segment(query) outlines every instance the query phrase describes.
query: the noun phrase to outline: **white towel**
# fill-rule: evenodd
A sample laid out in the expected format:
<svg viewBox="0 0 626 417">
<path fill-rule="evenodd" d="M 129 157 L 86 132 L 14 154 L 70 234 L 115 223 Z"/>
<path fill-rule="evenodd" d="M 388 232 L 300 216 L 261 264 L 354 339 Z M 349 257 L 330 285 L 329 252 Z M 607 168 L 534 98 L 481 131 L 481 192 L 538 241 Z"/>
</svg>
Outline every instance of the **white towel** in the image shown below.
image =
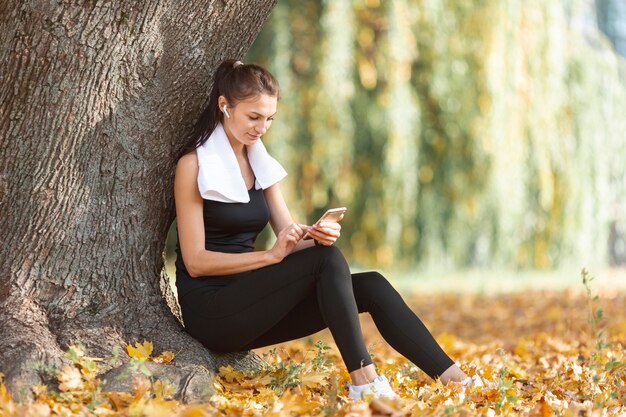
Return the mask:
<svg viewBox="0 0 626 417">
<path fill-rule="evenodd" d="M 205 199 L 229 203 L 246 203 L 250 200 L 247 187 L 243 178 L 233 149 L 220 122 L 208 139 L 202 145 L 197 148 L 197 153 L 199 169 L 198 178 L 198 185 L 201 196 Z M 260 139 L 254 145 L 247 145 L 248 157 L 250 164 L 255 176 L 255 186 L 257 190 L 261 188 L 265 189 L 283 179 L 288 174 L 277 160 L 270 156 Z"/>
</svg>

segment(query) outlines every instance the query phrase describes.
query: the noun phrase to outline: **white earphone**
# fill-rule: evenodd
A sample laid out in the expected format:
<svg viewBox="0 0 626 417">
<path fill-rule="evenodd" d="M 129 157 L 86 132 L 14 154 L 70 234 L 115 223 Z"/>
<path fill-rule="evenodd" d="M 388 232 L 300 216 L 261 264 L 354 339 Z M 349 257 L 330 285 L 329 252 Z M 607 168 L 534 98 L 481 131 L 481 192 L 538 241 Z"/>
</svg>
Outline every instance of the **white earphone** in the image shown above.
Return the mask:
<svg viewBox="0 0 626 417">
<path fill-rule="evenodd" d="M 225 115 L 229 118 L 230 118 L 230 116 L 227 110 L 227 105 L 224 105 L 223 107 L 223 111 Z"/>
</svg>

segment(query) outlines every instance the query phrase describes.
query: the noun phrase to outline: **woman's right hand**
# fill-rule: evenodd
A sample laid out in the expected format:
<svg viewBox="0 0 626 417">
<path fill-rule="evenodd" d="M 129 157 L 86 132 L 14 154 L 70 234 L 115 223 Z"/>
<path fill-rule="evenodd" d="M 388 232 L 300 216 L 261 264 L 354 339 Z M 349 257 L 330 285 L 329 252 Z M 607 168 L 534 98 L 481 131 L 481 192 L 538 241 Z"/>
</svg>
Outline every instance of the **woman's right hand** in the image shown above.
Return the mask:
<svg viewBox="0 0 626 417">
<path fill-rule="evenodd" d="M 304 235 L 310 226 L 294 223 L 281 230 L 278 235 L 276 241 L 270 251 L 274 257 L 279 262 L 283 260 L 294 248 L 298 242 Z"/>
</svg>

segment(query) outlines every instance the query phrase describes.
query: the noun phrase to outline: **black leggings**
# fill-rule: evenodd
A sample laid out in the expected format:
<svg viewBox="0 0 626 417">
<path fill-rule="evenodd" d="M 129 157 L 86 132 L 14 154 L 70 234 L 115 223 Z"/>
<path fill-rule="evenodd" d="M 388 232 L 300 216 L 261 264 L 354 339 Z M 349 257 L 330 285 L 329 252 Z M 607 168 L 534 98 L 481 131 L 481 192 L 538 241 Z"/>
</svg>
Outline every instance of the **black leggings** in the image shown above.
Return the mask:
<svg viewBox="0 0 626 417">
<path fill-rule="evenodd" d="M 362 312 L 369 312 L 382 336 L 396 350 L 434 379 L 454 363 L 444 352 L 424 325 L 387 280 L 378 272 L 369 272 L 352 274 L 341 252 L 333 246 L 317 246 L 292 253 L 279 263 L 252 271 L 231 275 L 232 281 L 221 287 L 192 291 L 181 298 L 180 303 L 187 332 L 208 348 L 217 352 L 243 351 L 305 337 L 328 327 L 350 373 L 372 363 L 364 342 L 358 316 Z"/>
</svg>

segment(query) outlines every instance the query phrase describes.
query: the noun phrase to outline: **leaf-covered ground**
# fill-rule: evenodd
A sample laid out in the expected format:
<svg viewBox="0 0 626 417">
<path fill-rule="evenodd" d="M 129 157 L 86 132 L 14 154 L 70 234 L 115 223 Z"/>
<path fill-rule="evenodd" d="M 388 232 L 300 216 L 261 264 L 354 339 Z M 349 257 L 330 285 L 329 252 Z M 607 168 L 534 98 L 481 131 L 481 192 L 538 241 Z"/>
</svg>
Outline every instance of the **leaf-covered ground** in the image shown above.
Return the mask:
<svg viewBox="0 0 626 417">
<path fill-rule="evenodd" d="M 319 415 L 358 416 L 380 415 L 401 416 L 479 415 L 578 416 L 626 416 L 626 317 L 626 293 L 599 290 L 582 285 L 579 289 L 564 291 L 527 291 L 514 294 L 486 295 L 431 294 L 405 295 L 407 301 L 424 321 L 447 351 L 469 375 L 476 373 L 493 383 L 482 387 L 462 387 L 455 383 L 447 386 L 432 380 L 388 346 L 367 314 L 361 314 L 361 321 L 367 345 L 380 373 L 385 374 L 402 398 L 398 400 L 374 399 L 355 401 L 348 399 L 345 385 L 349 377 L 327 330 L 305 339 L 257 350 L 269 365 L 243 373 L 223 367 L 214 382 L 213 393 L 204 404 L 184 405 L 172 400 L 173 389 L 165 382 L 151 380 L 149 376 L 134 380 L 135 392 L 131 394 L 101 391 L 98 374 L 108 361 L 92 358 L 76 346 L 69 353 L 76 366 L 57 370 L 58 385 L 32 387 L 36 400 L 28 404 L 15 403 L 0 383 L 0 416 L 101 415 L 140 416 L 184 416 L 227 415 L 262 416 Z M 131 365 L 140 369 L 143 361 L 177 361 L 170 353 L 154 352 L 150 343 L 142 343 L 126 349 L 132 358 Z"/>
</svg>

